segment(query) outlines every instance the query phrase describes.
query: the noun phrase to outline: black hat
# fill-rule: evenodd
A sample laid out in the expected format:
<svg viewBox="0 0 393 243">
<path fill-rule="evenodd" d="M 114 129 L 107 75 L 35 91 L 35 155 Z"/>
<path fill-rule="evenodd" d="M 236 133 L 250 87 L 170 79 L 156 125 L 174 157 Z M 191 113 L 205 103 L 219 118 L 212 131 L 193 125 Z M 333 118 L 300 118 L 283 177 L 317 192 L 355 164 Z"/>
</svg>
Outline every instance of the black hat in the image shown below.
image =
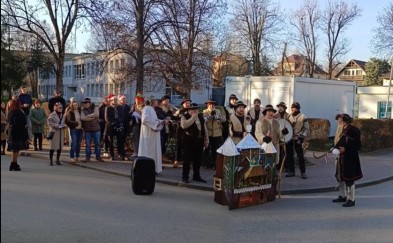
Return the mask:
<svg viewBox="0 0 393 243">
<path fill-rule="evenodd" d="M 280 102 L 276 107 L 280 107 L 280 106 L 286 109 L 287 109 L 287 107 L 285 103 L 284 102 Z"/>
<path fill-rule="evenodd" d="M 170 100 L 170 97 L 168 95 L 164 95 L 161 99 L 161 101 L 168 99 Z"/>
<path fill-rule="evenodd" d="M 237 101 L 235 104 L 234 109 L 235 107 L 235 111 L 239 106 L 247 107 L 248 106 L 241 101 Z"/>
<path fill-rule="evenodd" d="M 189 101 L 190 102 L 192 101 L 189 99 L 183 99 L 181 103 L 182 106 L 185 102 Z"/>
<path fill-rule="evenodd" d="M 266 112 L 269 111 L 273 111 L 275 113 L 278 111 L 276 110 L 275 110 L 271 104 L 268 104 L 268 106 L 267 104 L 262 112 L 263 115 L 266 115 Z"/>
<path fill-rule="evenodd" d="M 299 103 L 297 102 L 293 102 L 291 106 L 291 108 L 295 108 L 299 110 L 301 109 L 299 108 L 301 108 Z"/>
<path fill-rule="evenodd" d="M 349 116 L 349 115 L 344 113 L 344 114 L 341 115 L 341 117 L 343 121 L 343 122 L 348 123 L 352 123 L 353 122 L 353 118 Z"/>
<path fill-rule="evenodd" d="M 231 94 L 229 98 L 229 100 L 234 99 L 238 100 L 237 96 L 235 94 Z"/>
<path fill-rule="evenodd" d="M 194 103 L 191 103 L 189 108 L 188 106 L 186 109 L 187 110 L 199 109 L 199 108 L 198 104 Z"/>
<path fill-rule="evenodd" d="M 85 98 L 82 103 L 91 103 L 91 99 L 89 98 Z"/>
<path fill-rule="evenodd" d="M 208 103 L 215 104 L 217 103 L 213 100 L 210 99 L 206 101 L 205 104 L 210 104 Z"/>
</svg>

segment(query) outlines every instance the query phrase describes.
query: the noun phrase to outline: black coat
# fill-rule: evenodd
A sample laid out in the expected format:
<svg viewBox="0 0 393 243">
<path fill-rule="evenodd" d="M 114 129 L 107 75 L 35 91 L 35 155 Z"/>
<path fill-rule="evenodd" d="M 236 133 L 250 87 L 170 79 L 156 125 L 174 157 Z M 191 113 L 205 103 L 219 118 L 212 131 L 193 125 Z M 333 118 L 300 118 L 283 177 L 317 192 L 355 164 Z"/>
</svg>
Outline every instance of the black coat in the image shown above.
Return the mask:
<svg viewBox="0 0 393 243">
<path fill-rule="evenodd" d="M 25 114 L 21 109 L 14 109 L 9 111 L 8 116 L 9 128 L 8 133 L 9 131 L 8 137 L 9 145 L 8 150 L 11 151 L 17 151 L 25 149 L 27 149 L 27 141 L 29 138 L 27 128 L 27 122 Z"/>
<path fill-rule="evenodd" d="M 340 155 L 340 159 L 341 181 L 354 181 L 359 179 L 363 177 L 360 162 L 359 155 L 359 151 L 361 147 L 360 130 L 352 125 L 348 125 L 343 129 L 341 143 L 337 146 L 345 148 L 345 152 Z"/>
</svg>

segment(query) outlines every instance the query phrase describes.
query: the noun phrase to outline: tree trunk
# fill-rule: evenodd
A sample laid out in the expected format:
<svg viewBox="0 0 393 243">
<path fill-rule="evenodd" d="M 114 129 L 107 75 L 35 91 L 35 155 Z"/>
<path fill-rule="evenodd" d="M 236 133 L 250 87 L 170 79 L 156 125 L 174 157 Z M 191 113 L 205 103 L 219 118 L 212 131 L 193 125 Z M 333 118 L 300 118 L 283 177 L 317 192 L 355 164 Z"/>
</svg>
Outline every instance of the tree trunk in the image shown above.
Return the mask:
<svg viewBox="0 0 393 243">
<path fill-rule="evenodd" d="M 143 93 L 143 89 L 144 69 L 144 25 L 143 21 L 144 13 L 144 0 L 138 0 L 137 15 L 137 40 L 136 61 L 136 93 L 140 92 Z"/>
</svg>

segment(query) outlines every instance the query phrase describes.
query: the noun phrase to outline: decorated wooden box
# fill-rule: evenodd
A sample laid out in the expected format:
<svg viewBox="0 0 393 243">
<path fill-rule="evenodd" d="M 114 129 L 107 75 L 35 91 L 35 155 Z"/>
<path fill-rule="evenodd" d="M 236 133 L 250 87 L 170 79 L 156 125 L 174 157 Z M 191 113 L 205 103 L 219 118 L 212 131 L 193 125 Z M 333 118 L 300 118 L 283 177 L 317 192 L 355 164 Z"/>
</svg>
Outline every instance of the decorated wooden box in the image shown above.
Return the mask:
<svg viewBox="0 0 393 243">
<path fill-rule="evenodd" d="M 215 202 L 224 205 L 228 205 L 230 210 L 268 202 L 275 200 L 276 192 L 277 178 L 274 164 L 276 153 L 275 149 L 271 150 L 271 146 L 265 144 L 264 149 L 262 149 L 260 144 L 249 133 L 242 141 L 235 145 L 230 137 L 228 138 L 223 145 L 217 150 L 218 154 L 216 164 L 216 173 L 214 177 Z"/>
</svg>

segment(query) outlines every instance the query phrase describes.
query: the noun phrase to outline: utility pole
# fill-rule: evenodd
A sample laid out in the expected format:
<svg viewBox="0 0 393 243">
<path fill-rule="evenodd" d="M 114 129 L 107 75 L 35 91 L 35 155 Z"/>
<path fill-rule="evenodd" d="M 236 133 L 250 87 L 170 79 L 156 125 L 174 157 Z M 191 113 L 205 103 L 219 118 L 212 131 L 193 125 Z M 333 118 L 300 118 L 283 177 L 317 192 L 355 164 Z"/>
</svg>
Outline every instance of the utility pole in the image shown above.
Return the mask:
<svg viewBox="0 0 393 243">
<path fill-rule="evenodd" d="M 392 109 L 393 107 L 391 107 L 391 111 L 388 117 L 388 110 L 390 99 L 390 95 L 392 83 L 393 69 L 393 55 L 391 58 L 391 68 L 389 82 L 388 94 L 387 99 L 387 103 L 385 109 L 386 109 L 385 112 L 385 118 L 390 119 L 391 117 Z"/>
</svg>

